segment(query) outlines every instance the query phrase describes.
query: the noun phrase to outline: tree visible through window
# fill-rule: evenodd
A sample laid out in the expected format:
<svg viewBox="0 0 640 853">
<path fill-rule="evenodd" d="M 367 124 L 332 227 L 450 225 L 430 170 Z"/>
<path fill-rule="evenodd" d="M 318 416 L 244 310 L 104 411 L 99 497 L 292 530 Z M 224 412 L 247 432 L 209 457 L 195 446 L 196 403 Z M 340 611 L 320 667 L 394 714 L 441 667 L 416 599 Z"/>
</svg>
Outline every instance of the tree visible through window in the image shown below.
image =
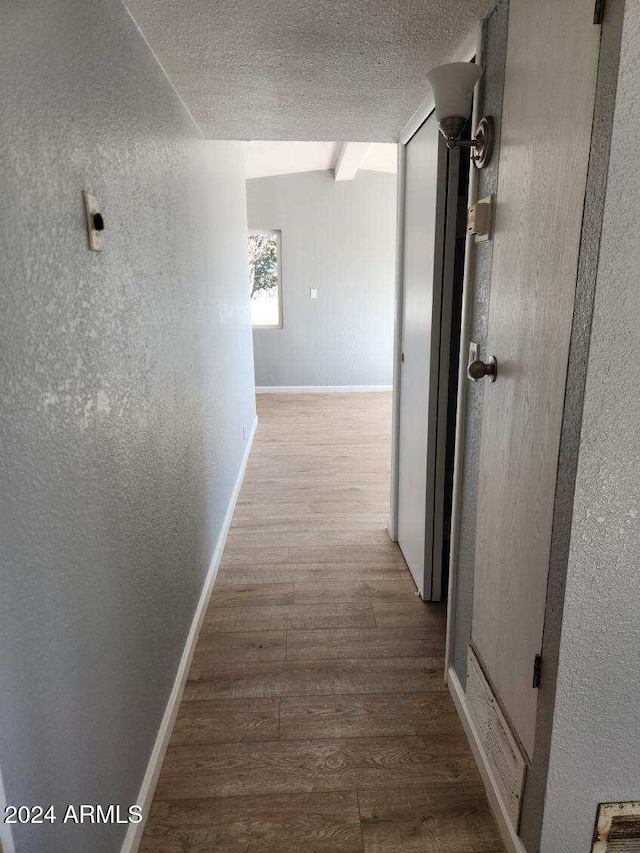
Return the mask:
<svg viewBox="0 0 640 853">
<path fill-rule="evenodd" d="M 261 328 L 282 328 L 281 297 L 280 243 L 280 231 L 251 231 L 248 238 L 251 310 L 252 327 Z"/>
</svg>

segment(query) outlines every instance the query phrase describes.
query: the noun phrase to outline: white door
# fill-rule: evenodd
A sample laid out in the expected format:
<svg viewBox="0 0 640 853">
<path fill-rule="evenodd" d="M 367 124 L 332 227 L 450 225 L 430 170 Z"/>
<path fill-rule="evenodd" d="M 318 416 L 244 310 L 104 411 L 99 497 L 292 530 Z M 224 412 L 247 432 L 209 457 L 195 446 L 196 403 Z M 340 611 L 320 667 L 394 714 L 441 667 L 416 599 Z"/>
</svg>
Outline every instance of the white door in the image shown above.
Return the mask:
<svg viewBox="0 0 640 853">
<path fill-rule="evenodd" d="M 529 757 L 533 754 L 537 695 L 533 682 L 534 659 L 541 651 L 556 476 L 596 80 L 600 27 L 593 24 L 593 0 L 511 0 L 510 7 L 489 319 L 488 351 L 480 357 L 497 356 L 497 381 L 485 384 L 477 512 L 472 639 L 488 678 Z"/>
<path fill-rule="evenodd" d="M 443 497 L 436 489 L 438 410 L 438 377 L 440 366 L 443 278 L 445 266 L 444 248 L 447 213 L 447 150 L 432 114 L 407 144 L 405 166 L 405 210 L 402 332 L 402 358 L 400 380 L 398 495 L 398 541 L 421 596 L 426 600 L 439 600 L 441 596 L 441 551 L 434 552 L 434 518 L 443 516 L 437 502 Z"/>
</svg>

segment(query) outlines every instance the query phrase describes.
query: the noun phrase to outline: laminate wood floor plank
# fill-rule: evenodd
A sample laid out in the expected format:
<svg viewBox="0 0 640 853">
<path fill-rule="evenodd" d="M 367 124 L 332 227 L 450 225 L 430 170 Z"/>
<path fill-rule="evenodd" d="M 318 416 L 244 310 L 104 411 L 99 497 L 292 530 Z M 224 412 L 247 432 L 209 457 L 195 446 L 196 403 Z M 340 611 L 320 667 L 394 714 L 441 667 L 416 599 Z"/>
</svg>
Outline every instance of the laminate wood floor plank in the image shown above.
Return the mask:
<svg viewBox="0 0 640 853">
<path fill-rule="evenodd" d="M 490 853 L 501 850 L 473 758 L 444 681 L 445 607 L 421 603 L 401 551 L 388 537 L 391 422 L 391 394 L 259 395 L 257 405 L 260 421 L 211 598 L 202 627 L 142 843 L 141 853 L 416 853 Z"/>
<path fill-rule="evenodd" d="M 330 792 L 313 794 L 289 794 L 270 796 L 207 798 L 188 800 L 156 801 L 152 809 L 140 853 L 285 853 L 359 853 L 363 851 L 357 796 L 354 792 Z"/>
<path fill-rule="evenodd" d="M 390 474 L 390 467 L 385 464 L 373 465 L 365 460 L 356 465 L 352 465 L 347 468 L 344 464 L 337 466 L 332 465 L 330 461 L 324 459 L 321 466 L 310 463 L 298 463 L 294 465 L 284 459 L 275 461 L 262 460 L 254 465 L 248 472 L 249 476 L 259 484 L 266 480 L 273 480 L 281 476 L 285 479 L 296 479 L 301 482 L 305 478 L 310 478 L 306 488 L 313 489 L 313 480 L 321 476 L 322 478 L 333 477 L 336 482 L 353 483 L 363 478 L 370 478 L 374 476 L 381 478 L 388 478 Z"/>
<path fill-rule="evenodd" d="M 271 547 L 241 548 L 226 548 L 220 564 L 220 568 L 224 568 L 234 566 L 239 566 L 252 565 L 256 563 L 265 564 L 277 564 L 289 562 L 289 549 L 286 547 Z"/>
<path fill-rule="evenodd" d="M 326 563 L 381 562 L 385 561 L 396 562 L 402 566 L 405 565 L 403 556 L 398 546 L 390 542 L 387 546 L 383 545 L 369 546 L 338 543 L 332 545 L 318 546 L 295 546 L 289 548 L 289 563 Z"/>
<path fill-rule="evenodd" d="M 496 826 L 488 806 L 483 785 L 466 785 L 444 786 L 438 789 L 423 787 L 408 787 L 403 790 L 381 789 L 358 792 L 365 853 L 468 853 L 502 853 L 504 849 Z"/>
<path fill-rule="evenodd" d="M 192 670 L 198 666 L 201 660 L 205 660 L 208 666 L 218 666 L 224 663 L 234 664 L 249 661 L 262 662 L 284 660 L 286 656 L 286 630 L 276 631 L 249 631 L 225 633 L 201 633 L 194 655 L 192 666 Z"/>
<path fill-rule="evenodd" d="M 359 474 L 346 470 L 342 472 L 337 469 L 328 470 L 323 466 L 322 470 L 307 468 L 307 473 L 304 482 L 304 486 L 300 486 L 301 480 L 299 474 L 288 475 L 284 474 L 268 477 L 263 474 L 254 479 L 261 492 L 273 489 L 298 488 L 303 488 L 307 489 L 327 486 L 333 488 L 340 485 L 361 488 L 365 486 L 372 486 L 378 489 L 386 488 L 386 483 L 380 484 L 381 479 L 379 471 L 364 470 Z"/>
<path fill-rule="evenodd" d="M 448 784 L 478 782 L 479 775 L 464 734 L 439 734 L 433 737 L 343 738 L 185 746 L 169 746 L 155 796 L 160 800 L 205 797 L 362 790 L 384 786 L 387 790 L 422 785 L 426 788 Z"/>
<path fill-rule="evenodd" d="M 443 631 L 446 624 L 446 607 L 440 604 L 427 604 L 416 598 L 412 601 L 410 600 L 406 603 L 373 601 L 372 605 L 378 627 L 398 627 L 419 626 L 428 622 L 435 625 L 442 625 Z"/>
<path fill-rule="evenodd" d="M 220 699 L 182 703 L 171 738 L 172 745 L 270 740 L 278 739 L 280 698 L 263 698 L 261 699 Z"/>
<path fill-rule="evenodd" d="M 281 584 L 253 584 L 227 585 L 219 584 L 214 587 L 209 610 L 213 607 L 245 606 L 285 605 L 294 603 L 294 584 L 289 583 Z"/>
<path fill-rule="evenodd" d="M 224 633 L 249 630 L 266 631 L 284 629 L 307 629 L 334 628 L 338 626 L 361 627 L 375 627 L 375 619 L 370 603 L 357 603 L 312 605 L 266 605 L 259 607 L 242 606 L 232 607 L 219 606 L 214 603 L 208 610 L 202 626 L 202 632 L 220 632 Z"/>
<path fill-rule="evenodd" d="M 215 585 L 228 584 L 254 584 L 265 583 L 269 584 L 307 582 L 333 582 L 381 580 L 407 580 L 408 570 L 397 563 L 386 562 L 376 563 L 314 563 L 273 565 L 257 565 L 220 569 Z"/>
<path fill-rule="evenodd" d="M 317 630 L 291 630 L 287 632 L 287 660 L 315 660 L 331 658 L 387 658 L 422 657 L 427 656 L 436 657 L 444 655 L 445 640 L 441 628 L 426 625 L 401 628 L 364 628 L 350 629 L 346 628 Z"/>
<path fill-rule="evenodd" d="M 286 697 L 281 699 L 279 739 L 301 739 L 355 737 L 411 736 L 432 735 L 442 733 L 463 733 L 462 725 L 447 693 L 394 694 L 348 695 L 321 697 Z"/>
<path fill-rule="evenodd" d="M 370 500 L 376 501 L 388 498 L 388 491 L 386 486 L 377 484 L 362 484 L 354 482 L 355 478 L 351 474 L 348 480 L 346 477 L 344 483 L 337 484 L 333 478 L 328 482 L 320 482 L 318 477 L 309 478 L 304 486 L 296 486 L 291 482 L 283 482 L 278 485 L 274 485 L 273 481 L 264 482 L 259 477 L 251 488 L 246 493 L 272 502 L 274 499 L 299 496 L 307 498 L 312 491 L 314 499 L 335 500 L 339 502 L 346 499 L 355 499 L 363 501 Z"/>
<path fill-rule="evenodd" d="M 375 602 L 399 602 L 403 603 L 414 594 L 415 586 L 411 578 L 404 571 L 400 579 L 388 580 L 361 580 L 349 582 L 320 582 L 294 583 L 294 604 L 316 604 L 332 602 L 364 601 Z"/>
<path fill-rule="evenodd" d="M 351 546 L 360 544 L 385 546 L 389 542 L 388 533 L 380 523 L 373 530 L 344 530 L 327 528 L 319 530 L 300 529 L 286 529 L 274 532 L 267 532 L 267 530 L 249 531 L 241 527 L 232 528 L 227 539 L 227 547 L 240 548 L 248 548 L 269 546 L 278 547 L 311 546 L 339 543 L 347 544 Z"/>
<path fill-rule="evenodd" d="M 275 520 L 258 519 L 249 514 L 235 513 L 229 534 L 235 536 L 245 535 L 249 532 L 257 537 L 263 534 L 268 535 L 276 535 L 290 532 L 294 533 L 302 531 L 305 535 L 312 531 L 318 534 L 325 532 L 363 532 L 387 536 L 385 514 L 362 516 L 356 519 L 339 516 L 313 520 L 299 515 L 294 517 Z"/>
<path fill-rule="evenodd" d="M 312 498 L 306 500 L 297 500 L 293 498 L 286 502 L 257 504 L 254 500 L 250 505 L 238 507 L 239 511 L 246 510 L 255 518 L 265 520 L 274 519 L 307 517 L 312 527 L 316 518 L 327 518 L 341 517 L 346 514 L 355 519 L 368 517 L 373 514 L 380 516 L 388 512 L 388 499 L 382 500 L 368 504 L 369 513 L 363 512 L 363 503 L 355 498 L 341 501 L 340 503 L 330 500 L 319 500 Z M 275 562 L 275 559 L 269 559 L 262 562 Z"/>
<path fill-rule="evenodd" d="M 233 663 L 207 658 L 206 652 L 197 650 L 184 693 L 184 701 L 197 699 L 319 695 L 425 692 L 446 690 L 443 677 L 444 658 L 379 658 L 307 660 L 243 661 Z"/>
</svg>

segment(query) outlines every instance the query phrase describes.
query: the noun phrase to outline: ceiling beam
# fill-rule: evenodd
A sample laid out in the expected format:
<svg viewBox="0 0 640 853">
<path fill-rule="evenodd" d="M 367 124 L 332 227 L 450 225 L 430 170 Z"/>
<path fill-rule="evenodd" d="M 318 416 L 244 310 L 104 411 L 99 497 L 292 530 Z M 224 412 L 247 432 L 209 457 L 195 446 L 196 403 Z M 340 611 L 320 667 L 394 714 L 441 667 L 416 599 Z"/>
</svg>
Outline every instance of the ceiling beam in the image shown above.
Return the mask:
<svg viewBox="0 0 640 853">
<path fill-rule="evenodd" d="M 369 143 L 349 142 L 343 142 L 334 170 L 334 177 L 336 181 L 352 180 L 355 176 L 369 146 Z"/>
</svg>

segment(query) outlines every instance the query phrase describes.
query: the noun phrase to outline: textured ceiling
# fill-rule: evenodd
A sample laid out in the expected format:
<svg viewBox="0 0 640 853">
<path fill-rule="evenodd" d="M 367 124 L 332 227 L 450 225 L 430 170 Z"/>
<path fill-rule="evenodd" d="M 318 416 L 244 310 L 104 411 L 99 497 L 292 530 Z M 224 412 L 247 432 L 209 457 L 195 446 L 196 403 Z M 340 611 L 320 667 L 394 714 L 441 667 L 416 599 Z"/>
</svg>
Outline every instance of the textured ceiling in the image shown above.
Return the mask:
<svg viewBox="0 0 640 853">
<path fill-rule="evenodd" d="M 207 138 L 225 139 L 394 141 L 407 121 L 429 90 L 424 79 L 429 69 L 450 58 L 495 0 L 126 0 L 127 6 Z"/>
<path fill-rule="evenodd" d="M 251 178 L 332 169 L 336 167 L 343 143 L 314 141 L 250 141 L 244 143 L 245 176 Z M 397 172 L 397 146 L 392 143 L 370 143 L 362 159 L 358 169 L 393 173 Z"/>
</svg>

